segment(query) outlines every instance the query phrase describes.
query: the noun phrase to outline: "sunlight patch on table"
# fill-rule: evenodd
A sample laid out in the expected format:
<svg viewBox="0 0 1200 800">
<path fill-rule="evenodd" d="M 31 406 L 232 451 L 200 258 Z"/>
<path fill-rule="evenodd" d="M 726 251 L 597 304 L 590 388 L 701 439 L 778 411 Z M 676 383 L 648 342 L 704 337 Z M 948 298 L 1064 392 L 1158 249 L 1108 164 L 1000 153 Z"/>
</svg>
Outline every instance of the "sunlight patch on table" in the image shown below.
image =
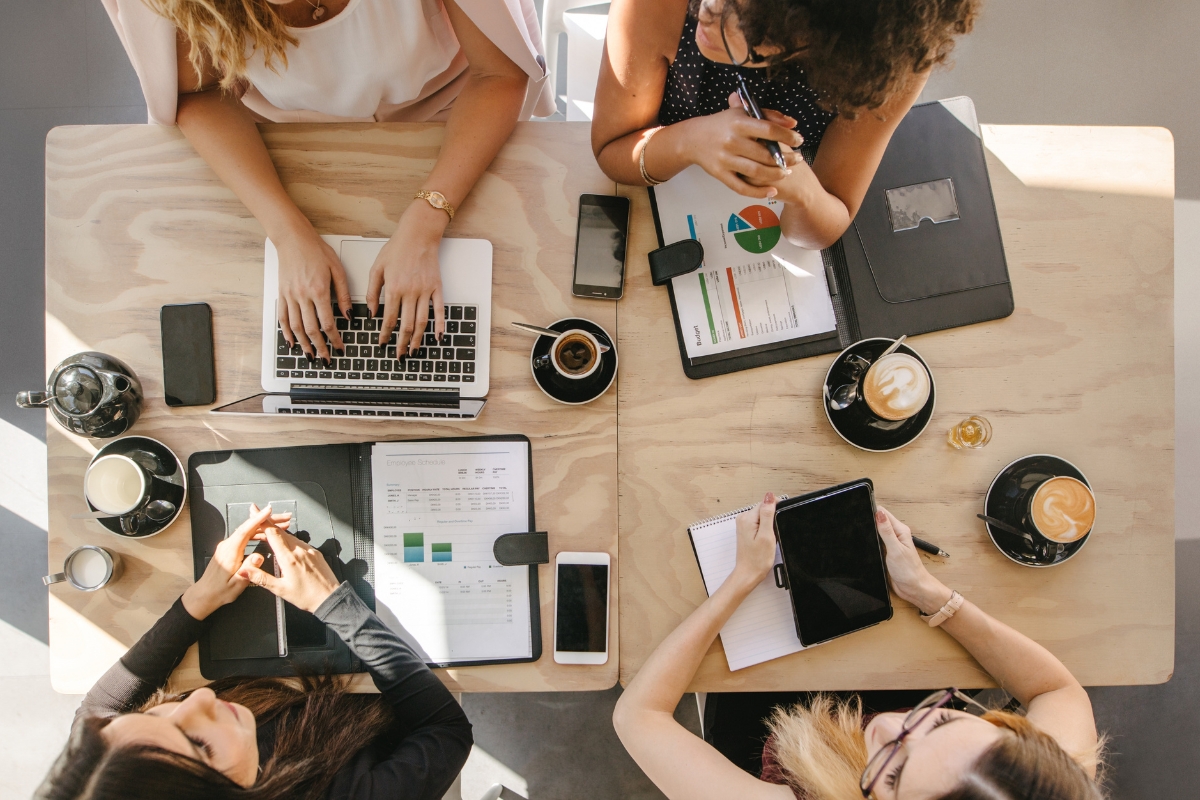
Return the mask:
<svg viewBox="0 0 1200 800">
<path fill-rule="evenodd" d="M 1170 199 L 1174 196 L 1174 144 L 1170 132 L 1161 128 L 1139 128 L 1138 146 L 1129 146 L 1130 127 L 1050 126 L 1010 126 L 982 125 L 985 146 L 1027 187 L 1146 196 Z M 1072 147 L 1063 147 L 1063 141 L 1073 142 Z"/>
<path fill-rule="evenodd" d="M 85 694 L 101 675 L 126 652 L 127 648 L 115 638 L 59 598 L 52 589 L 49 599 L 49 622 L 50 636 L 55 645 L 50 649 L 52 686 L 57 692 L 68 694 Z M 60 588 L 56 591 L 76 591 L 68 588 Z"/>
</svg>

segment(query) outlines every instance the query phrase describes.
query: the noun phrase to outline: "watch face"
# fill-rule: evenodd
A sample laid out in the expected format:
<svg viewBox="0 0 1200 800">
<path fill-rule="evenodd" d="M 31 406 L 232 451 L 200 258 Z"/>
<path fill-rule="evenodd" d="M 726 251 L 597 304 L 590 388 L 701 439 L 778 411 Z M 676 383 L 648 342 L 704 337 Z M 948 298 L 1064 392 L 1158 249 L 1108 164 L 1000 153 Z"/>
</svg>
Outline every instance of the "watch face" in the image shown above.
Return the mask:
<svg viewBox="0 0 1200 800">
<path fill-rule="evenodd" d="M 439 192 L 434 191 L 429 193 L 429 199 L 432 203 L 434 205 L 440 208 L 445 206 L 447 202 L 446 198 Z"/>
</svg>

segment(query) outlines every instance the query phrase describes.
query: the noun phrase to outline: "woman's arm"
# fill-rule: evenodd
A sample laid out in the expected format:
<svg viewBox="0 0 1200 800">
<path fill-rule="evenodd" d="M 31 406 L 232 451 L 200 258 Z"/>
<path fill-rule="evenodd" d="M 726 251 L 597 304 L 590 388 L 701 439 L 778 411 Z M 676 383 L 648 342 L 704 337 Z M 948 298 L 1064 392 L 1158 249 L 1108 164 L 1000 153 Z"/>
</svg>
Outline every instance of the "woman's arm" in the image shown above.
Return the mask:
<svg viewBox="0 0 1200 800">
<path fill-rule="evenodd" d="M 621 696 L 614 712 L 614 727 L 626 749 L 655 785 L 671 800 L 725 800 L 730 797 L 792 799 L 788 787 L 760 782 L 733 764 L 709 744 L 691 734 L 674 719 L 673 712 L 720 629 L 755 586 L 769 573 L 775 559 L 776 543 L 773 528 L 775 498 L 769 494 L 759 506 L 737 517 L 738 540 L 736 568 L 720 587 L 657 647 Z"/>
<path fill-rule="evenodd" d="M 803 139 L 791 129 L 797 121 L 776 112 L 767 112 L 768 121 L 750 119 L 741 108 L 660 127 L 657 121 L 670 62 L 674 59 L 687 11 L 687 0 L 616 0 L 611 4 L 603 58 L 597 84 L 591 136 L 594 153 L 602 170 L 613 180 L 628 185 L 645 185 L 638 162 L 644 146 L 646 173 L 662 182 L 695 163 L 740 194 L 763 199 L 779 191 L 772 185 L 786 174 L 776 165 L 757 138 L 772 139 L 797 148 Z M 795 163 L 799 158 L 788 151 L 788 163 Z"/>
<path fill-rule="evenodd" d="M 350 302 L 349 288 L 341 262 L 286 193 L 254 121 L 241 101 L 218 86 L 219 77 L 211 68 L 199 75 L 189 59 L 191 44 L 181 33 L 176 45 L 179 82 L 177 125 L 198 153 L 263 226 L 280 254 L 278 319 L 289 343 L 299 343 L 306 354 L 324 359 L 331 358 L 322 330 L 337 349 L 343 347 L 329 298 L 331 281 L 342 313 L 349 314 Z"/>
<path fill-rule="evenodd" d="M 861 111 L 854 120 L 839 116 L 830 123 L 820 143 L 815 160 L 811 168 L 802 160 L 793 166 L 791 174 L 775 184 L 779 199 L 785 203 L 781 219 L 782 232 L 793 243 L 808 249 L 822 249 L 832 245 L 847 229 L 859 209 L 893 133 L 921 92 L 928 77 L 927 72 L 912 77 L 907 85 L 877 111 Z"/>
<path fill-rule="evenodd" d="M 219 544 L 201 579 L 187 589 L 168 610 L 96 683 L 86 695 L 76 715 L 112 716 L 134 710 L 164 685 L 191 645 L 198 640 L 206 627 L 203 621 L 221 606 L 236 599 L 249 583 L 236 574 L 245 565 L 260 565 L 263 557 L 255 555 L 243 558 L 242 554 L 247 543 L 258 536 L 271 513 L 269 507 L 260 511 L 252 506 L 250 518 L 232 535 Z M 290 520 L 290 514 L 273 515 L 273 522 L 285 524 Z"/>
<path fill-rule="evenodd" d="M 453 0 L 444 0 L 451 23 L 469 64 L 468 79 L 453 106 L 446 127 L 445 140 L 433 169 L 421 188 L 442 193 L 453 207 L 459 207 L 513 131 L 526 95 L 529 77 L 485 36 Z M 396 230 L 379 255 L 371 271 L 367 297 L 368 305 L 374 310 L 382 298 L 384 310 L 380 340 L 386 340 L 399 320 L 398 346 L 412 350 L 422 345 L 430 304 L 434 310 L 436 335 L 444 333 L 444 312 L 437 250 L 450 217 L 424 200 L 413 200 L 403 214 Z"/>
<path fill-rule="evenodd" d="M 265 537 L 274 554 L 281 574 L 277 577 L 249 564 L 239 573 L 244 578 L 323 620 L 365 664 L 382 696 L 392 705 L 398 724 L 397 733 L 402 739 L 387 757 L 371 769 L 369 780 L 331 790 L 330 796 L 352 798 L 441 798 L 465 762 L 472 746 L 471 725 L 456 700 L 414 651 L 363 603 L 348 583 L 339 583 L 321 552 L 286 532 L 272 526 L 265 530 Z"/>
<path fill-rule="evenodd" d="M 1087 753 L 1095 748 L 1097 736 L 1090 700 L 1086 692 L 1060 660 L 1036 642 L 990 616 L 967 600 L 954 616 L 942 623 L 941 628 L 956 639 L 1003 688 L 1011 693 L 1026 707 L 1028 719 L 1052 737 L 1069 753 Z M 927 614 L 935 613 L 951 598 L 951 590 L 928 572 L 913 545 L 910 529 L 880 506 L 875 520 L 887 551 L 887 567 L 897 594 Z"/>
</svg>

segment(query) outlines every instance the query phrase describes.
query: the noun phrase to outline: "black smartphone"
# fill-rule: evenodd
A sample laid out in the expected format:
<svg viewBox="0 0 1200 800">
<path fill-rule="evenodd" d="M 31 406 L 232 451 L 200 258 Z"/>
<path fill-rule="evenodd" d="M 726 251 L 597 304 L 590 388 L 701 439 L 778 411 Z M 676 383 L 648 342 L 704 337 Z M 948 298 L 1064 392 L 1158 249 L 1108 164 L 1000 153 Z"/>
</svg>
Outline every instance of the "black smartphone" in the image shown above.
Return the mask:
<svg viewBox="0 0 1200 800">
<path fill-rule="evenodd" d="M 576 296 L 609 299 L 618 299 L 622 296 L 629 214 L 629 199 L 621 197 L 585 194 L 580 196 L 572 293 Z"/>
<path fill-rule="evenodd" d="M 216 398 L 213 345 L 212 312 L 208 304 L 200 303 L 163 305 L 160 312 L 165 400 L 168 405 L 174 407 L 213 404 Z"/>
<path fill-rule="evenodd" d="M 892 615 L 883 544 L 877 532 L 872 482 L 866 478 L 784 501 L 777 509 L 774 527 L 784 562 L 776 567 L 776 582 L 790 591 L 797 634 L 802 644 L 807 647 L 889 620 Z"/>
</svg>

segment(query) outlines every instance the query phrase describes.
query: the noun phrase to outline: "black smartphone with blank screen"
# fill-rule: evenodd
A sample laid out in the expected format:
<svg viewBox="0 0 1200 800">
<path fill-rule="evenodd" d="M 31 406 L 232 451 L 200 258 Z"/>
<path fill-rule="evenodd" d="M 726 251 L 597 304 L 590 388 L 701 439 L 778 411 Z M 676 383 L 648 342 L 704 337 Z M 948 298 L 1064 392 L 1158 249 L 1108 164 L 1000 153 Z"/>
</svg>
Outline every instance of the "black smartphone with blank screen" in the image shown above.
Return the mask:
<svg viewBox="0 0 1200 800">
<path fill-rule="evenodd" d="M 627 198 L 612 196 L 585 194 L 580 196 L 572 293 L 576 296 L 610 299 L 618 299 L 622 296 L 630 206 Z"/>
<path fill-rule="evenodd" d="M 198 303 L 163 305 L 160 313 L 165 401 L 169 407 L 211 405 L 216 399 L 213 342 L 212 313 L 208 303 Z"/>
<path fill-rule="evenodd" d="M 889 620 L 893 614 L 886 571 L 884 546 L 877 532 L 872 482 L 866 478 L 784 501 L 776 508 L 775 529 L 782 556 L 783 582 L 790 592 L 797 634 L 803 646 L 812 646 Z"/>
</svg>

